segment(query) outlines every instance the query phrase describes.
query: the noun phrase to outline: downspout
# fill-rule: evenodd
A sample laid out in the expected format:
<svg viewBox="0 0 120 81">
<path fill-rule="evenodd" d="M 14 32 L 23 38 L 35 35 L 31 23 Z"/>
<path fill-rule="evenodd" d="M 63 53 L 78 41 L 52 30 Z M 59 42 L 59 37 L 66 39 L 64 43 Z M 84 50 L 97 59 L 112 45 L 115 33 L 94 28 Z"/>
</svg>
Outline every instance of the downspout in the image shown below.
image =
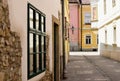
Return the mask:
<svg viewBox="0 0 120 81">
<path fill-rule="evenodd" d="M 78 51 L 79 49 L 79 2 L 78 4 Z"/>
<path fill-rule="evenodd" d="M 81 52 L 82 50 L 82 21 L 83 23 L 82 18 L 82 0 L 81 3 Z"/>
<path fill-rule="evenodd" d="M 61 7 L 62 11 L 62 35 L 63 47 L 63 79 L 65 79 L 65 43 L 64 30 L 64 0 L 60 0 L 62 1 L 62 9 Z"/>
</svg>

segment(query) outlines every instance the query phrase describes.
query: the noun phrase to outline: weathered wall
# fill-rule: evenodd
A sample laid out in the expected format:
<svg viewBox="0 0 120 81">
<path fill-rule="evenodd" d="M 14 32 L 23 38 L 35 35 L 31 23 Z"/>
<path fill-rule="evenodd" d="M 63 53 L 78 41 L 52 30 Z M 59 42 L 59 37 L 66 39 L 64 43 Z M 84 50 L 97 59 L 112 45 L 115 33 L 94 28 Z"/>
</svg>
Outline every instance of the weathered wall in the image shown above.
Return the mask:
<svg viewBox="0 0 120 81">
<path fill-rule="evenodd" d="M 21 59 L 22 53 L 20 39 L 19 35 L 16 33 L 11 31 L 10 28 L 9 14 L 7 2 L 6 0 L 2 1 L 0 1 L 0 81 L 22 81 L 21 74 Z"/>
<path fill-rule="evenodd" d="M 77 50 L 78 50 L 78 46 L 79 36 L 79 12 L 78 14 L 79 11 L 78 4 L 69 3 L 71 4 L 69 4 L 70 10 L 70 25 L 69 34 L 70 38 L 69 36 L 70 40 L 70 50 L 74 50 L 72 51 Z M 73 28 L 73 33 L 72 30 L 72 26 Z"/>
<path fill-rule="evenodd" d="M 112 45 L 108 45 L 101 43 L 100 45 L 101 49 L 100 47 L 100 53 L 101 55 L 115 60 L 120 61 L 120 47 L 119 47 Z"/>
<path fill-rule="evenodd" d="M 51 0 L 53 1 L 45 0 L 21 0 L 23 1 L 19 0 L 8 0 L 9 7 L 10 19 L 11 25 L 11 29 L 15 31 L 20 34 L 21 42 L 21 46 L 23 50 L 22 51 L 22 81 L 39 81 L 45 74 L 45 72 L 40 73 L 40 74 L 28 80 L 27 77 L 28 73 L 27 75 L 27 54 L 28 56 L 27 51 L 27 40 L 28 42 L 27 36 L 28 32 L 27 23 L 27 3 L 30 3 L 35 7 L 46 15 L 46 34 L 49 35 L 50 39 L 49 40 L 49 61 L 50 63 L 48 67 L 49 67 L 52 74 L 53 70 L 53 62 L 52 64 L 53 60 L 52 58 L 53 56 L 53 47 L 52 49 L 53 44 L 52 39 L 53 41 L 52 36 L 52 15 L 53 15 L 57 18 L 59 18 L 58 13 L 58 11 L 60 15 L 61 13 L 61 4 L 60 0 Z M 61 44 L 60 49 L 60 54 L 62 54 L 62 30 L 60 25 L 60 35 L 59 33 L 60 37 L 60 46 Z"/>
<path fill-rule="evenodd" d="M 53 75 L 50 71 L 49 64 L 50 64 L 49 60 L 50 62 L 49 56 L 49 52 L 48 54 L 49 48 L 48 50 L 49 42 L 49 36 L 47 36 L 46 39 L 46 53 L 47 51 L 46 56 L 46 69 L 45 76 L 41 78 L 41 80 L 39 81 L 52 81 L 53 79 L 52 75 L 53 77 Z"/>
</svg>

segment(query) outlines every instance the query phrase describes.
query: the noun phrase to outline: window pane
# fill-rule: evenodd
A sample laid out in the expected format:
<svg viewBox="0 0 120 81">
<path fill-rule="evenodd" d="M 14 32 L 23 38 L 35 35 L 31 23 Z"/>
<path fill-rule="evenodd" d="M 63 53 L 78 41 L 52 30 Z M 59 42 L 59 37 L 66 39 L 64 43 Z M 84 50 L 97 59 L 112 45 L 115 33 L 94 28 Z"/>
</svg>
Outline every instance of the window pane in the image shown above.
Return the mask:
<svg viewBox="0 0 120 81">
<path fill-rule="evenodd" d="M 39 59 L 39 54 L 37 54 L 37 71 L 39 71 L 39 61 L 40 57 Z"/>
<path fill-rule="evenodd" d="M 42 53 L 42 69 L 44 69 L 44 53 Z"/>
<path fill-rule="evenodd" d="M 91 23 L 91 14 L 89 13 L 85 13 L 85 24 L 87 24 Z"/>
<path fill-rule="evenodd" d="M 30 22 L 30 28 L 33 28 L 33 11 L 34 10 L 30 9 L 30 20 L 29 18 Z"/>
<path fill-rule="evenodd" d="M 91 36 L 86 36 L 86 44 L 91 44 Z"/>
<path fill-rule="evenodd" d="M 30 28 L 33 28 L 33 20 L 30 20 Z"/>
<path fill-rule="evenodd" d="M 42 24 L 41 27 L 41 31 L 44 32 L 44 24 Z"/>
<path fill-rule="evenodd" d="M 41 23 L 44 23 L 44 18 L 45 17 L 41 16 Z"/>
<path fill-rule="evenodd" d="M 30 53 L 33 53 L 33 35 L 34 34 L 30 33 L 30 35 L 29 39 L 30 37 L 29 44 L 30 48 L 29 46 Z"/>
<path fill-rule="evenodd" d="M 36 51 L 38 54 L 39 50 L 39 35 L 36 35 Z"/>
<path fill-rule="evenodd" d="M 44 52 L 44 36 L 42 36 L 42 52 Z"/>
<path fill-rule="evenodd" d="M 34 74 L 33 73 L 33 54 L 30 54 L 30 62 L 29 60 L 30 64 L 30 75 Z"/>
<path fill-rule="evenodd" d="M 39 15 L 40 14 L 36 13 L 36 29 L 39 30 Z"/>
</svg>

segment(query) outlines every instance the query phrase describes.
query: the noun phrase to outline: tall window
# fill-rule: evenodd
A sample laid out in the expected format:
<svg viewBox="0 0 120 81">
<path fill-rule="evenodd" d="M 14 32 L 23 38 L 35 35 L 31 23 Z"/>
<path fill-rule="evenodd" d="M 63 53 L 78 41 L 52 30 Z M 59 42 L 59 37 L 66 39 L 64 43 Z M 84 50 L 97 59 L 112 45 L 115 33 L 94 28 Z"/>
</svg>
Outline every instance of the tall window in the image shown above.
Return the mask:
<svg viewBox="0 0 120 81">
<path fill-rule="evenodd" d="M 104 14 L 106 14 L 106 0 L 104 0 Z"/>
<path fill-rule="evenodd" d="M 99 42 L 99 38 L 97 33 L 97 45 Z"/>
<path fill-rule="evenodd" d="M 91 36 L 86 36 L 86 44 L 91 44 Z"/>
<path fill-rule="evenodd" d="M 84 15 L 85 19 L 84 23 L 87 24 L 91 24 L 91 14 L 89 13 L 85 13 Z"/>
<path fill-rule="evenodd" d="M 105 44 L 107 44 L 107 30 L 105 30 Z"/>
<path fill-rule="evenodd" d="M 114 35 L 114 41 L 113 39 L 115 45 L 116 43 L 116 27 L 114 27 L 114 32 L 112 33 L 114 33 L 113 37 Z"/>
<path fill-rule="evenodd" d="M 40 73 L 44 71 L 46 67 L 46 62 L 45 64 L 46 60 L 45 60 L 46 58 L 46 45 L 45 40 L 46 42 L 46 36 L 45 31 L 46 33 L 45 26 L 45 15 L 37 9 L 30 4 L 28 2 L 28 79 L 35 76 Z"/>
<path fill-rule="evenodd" d="M 98 20 L 98 10 L 96 6 L 95 6 L 93 7 L 92 8 L 92 19 L 93 21 Z"/>
<path fill-rule="evenodd" d="M 112 6 L 114 7 L 116 4 L 116 0 L 112 0 Z"/>
</svg>

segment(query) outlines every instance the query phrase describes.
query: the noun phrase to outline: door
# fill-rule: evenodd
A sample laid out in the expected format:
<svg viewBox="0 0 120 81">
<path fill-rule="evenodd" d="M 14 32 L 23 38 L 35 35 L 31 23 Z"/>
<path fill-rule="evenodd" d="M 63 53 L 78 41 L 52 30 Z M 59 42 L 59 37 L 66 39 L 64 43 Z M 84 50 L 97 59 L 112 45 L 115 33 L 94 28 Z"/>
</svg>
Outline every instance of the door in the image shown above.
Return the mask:
<svg viewBox="0 0 120 81">
<path fill-rule="evenodd" d="M 59 65 L 59 59 L 60 61 L 59 54 L 59 33 L 58 26 L 55 22 L 54 24 L 54 81 L 59 81 L 59 70 L 60 72 Z"/>
</svg>

